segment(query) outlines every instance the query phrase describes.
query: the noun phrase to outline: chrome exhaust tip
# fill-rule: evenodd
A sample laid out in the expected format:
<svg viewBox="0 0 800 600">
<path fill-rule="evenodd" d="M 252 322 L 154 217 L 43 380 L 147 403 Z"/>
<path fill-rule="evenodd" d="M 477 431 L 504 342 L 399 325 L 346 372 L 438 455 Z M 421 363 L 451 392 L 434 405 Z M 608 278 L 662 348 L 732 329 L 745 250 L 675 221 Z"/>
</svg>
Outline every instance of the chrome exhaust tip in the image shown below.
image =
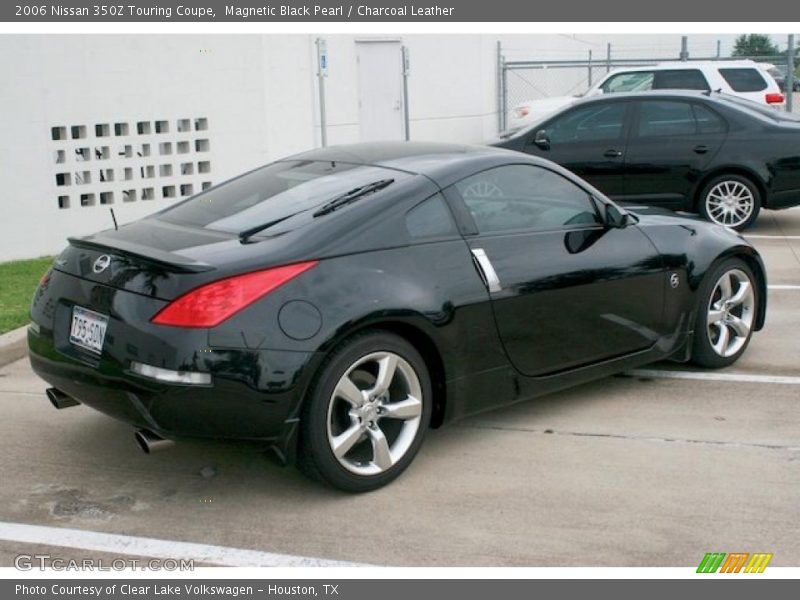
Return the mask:
<svg viewBox="0 0 800 600">
<path fill-rule="evenodd" d="M 174 441 L 165 439 L 150 430 L 144 429 L 140 429 L 135 432 L 135 440 L 144 453 L 149 454 L 172 447 L 174 445 Z"/>
<path fill-rule="evenodd" d="M 78 405 L 81 403 L 63 392 L 55 388 L 48 388 L 46 391 L 46 395 L 53 406 L 57 409 L 62 409 Z"/>
</svg>

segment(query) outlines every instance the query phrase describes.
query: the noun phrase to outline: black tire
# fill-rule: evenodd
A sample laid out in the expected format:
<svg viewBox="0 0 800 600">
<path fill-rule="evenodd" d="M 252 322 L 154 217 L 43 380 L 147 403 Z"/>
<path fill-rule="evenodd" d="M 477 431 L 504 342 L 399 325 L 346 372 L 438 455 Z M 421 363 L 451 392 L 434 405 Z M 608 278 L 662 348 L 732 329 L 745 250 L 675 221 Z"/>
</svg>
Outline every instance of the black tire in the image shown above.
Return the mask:
<svg viewBox="0 0 800 600">
<path fill-rule="evenodd" d="M 724 174 L 713 178 L 703 187 L 697 199 L 697 210 L 706 220 L 726 226 L 738 231 L 744 230 L 755 222 L 762 205 L 762 198 L 758 186 L 749 178 L 735 174 Z M 752 197 L 752 203 L 746 216 L 740 215 L 730 216 L 731 222 L 723 222 L 728 218 L 725 214 L 719 215 L 720 208 L 715 209 L 713 205 L 714 199 L 711 192 L 717 192 L 721 187 L 730 186 L 730 189 L 742 189 L 737 186 L 744 186 L 749 192 Z M 745 203 L 739 206 L 745 207 Z"/>
<path fill-rule="evenodd" d="M 759 298 L 756 279 L 751 270 L 745 262 L 739 259 L 732 258 L 722 262 L 711 270 L 704 280 L 698 292 L 698 303 L 693 340 L 692 357 L 691 361 L 697 366 L 716 369 L 726 367 L 737 361 L 745 351 L 752 337 L 753 329 L 751 325 L 747 336 L 740 348 L 729 356 L 722 356 L 712 345 L 714 330 L 719 331 L 717 327 L 709 325 L 709 310 L 713 301 L 717 299 L 717 284 L 725 273 L 743 273 L 749 280 L 752 292 L 752 305 L 749 310 L 752 315 L 753 324 L 758 313 Z"/>
<path fill-rule="evenodd" d="M 305 402 L 301 416 L 298 467 L 308 476 L 344 491 L 354 493 L 366 492 L 382 487 L 396 478 L 407 468 L 420 448 L 430 421 L 432 408 L 432 387 L 427 366 L 421 355 L 408 341 L 397 335 L 381 330 L 369 330 L 355 335 L 342 342 L 324 362 Z M 336 387 L 352 367 L 375 353 L 388 353 L 400 357 L 414 371 L 421 391 L 421 413 L 413 439 L 398 461 L 378 474 L 362 474 L 350 471 L 335 455 L 328 437 L 329 427 L 329 405 L 343 402 L 333 398 Z M 354 451 L 376 452 L 368 432 L 364 432 L 362 440 L 352 447 Z M 376 423 L 401 423 L 403 428 L 405 422 L 392 419 L 375 419 Z M 349 404 L 344 403 L 349 415 L 353 408 Z M 391 432 L 386 432 L 386 440 L 391 440 Z M 368 390 L 368 386 L 356 386 Z M 363 377 L 368 377 L 369 373 L 364 372 Z M 377 462 L 374 453 L 372 461 Z"/>
</svg>

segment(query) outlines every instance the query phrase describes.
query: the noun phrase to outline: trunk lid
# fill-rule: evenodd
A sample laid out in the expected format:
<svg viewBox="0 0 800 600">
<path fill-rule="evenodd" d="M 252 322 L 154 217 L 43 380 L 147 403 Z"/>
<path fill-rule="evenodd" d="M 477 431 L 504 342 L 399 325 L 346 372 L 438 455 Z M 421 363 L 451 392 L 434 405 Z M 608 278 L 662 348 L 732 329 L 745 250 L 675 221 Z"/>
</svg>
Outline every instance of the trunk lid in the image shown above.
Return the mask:
<svg viewBox="0 0 800 600">
<path fill-rule="evenodd" d="M 207 261 L 205 257 L 224 254 L 223 249 L 231 244 L 240 245 L 236 234 L 179 226 L 155 219 L 145 219 L 122 227 L 118 230 L 109 230 L 82 238 L 69 238 L 69 245 L 54 262 L 54 269 L 93 282 L 154 298 L 170 300 L 196 286 L 220 277 L 219 265 Z"/>
</svg>

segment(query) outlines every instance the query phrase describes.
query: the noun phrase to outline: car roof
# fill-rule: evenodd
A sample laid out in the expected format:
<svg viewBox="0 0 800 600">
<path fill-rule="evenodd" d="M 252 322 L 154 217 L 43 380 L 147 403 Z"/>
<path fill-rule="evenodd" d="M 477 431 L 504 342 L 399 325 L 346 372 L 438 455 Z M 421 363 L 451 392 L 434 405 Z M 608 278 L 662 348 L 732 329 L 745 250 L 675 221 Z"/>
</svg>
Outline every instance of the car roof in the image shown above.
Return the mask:
<svg viewBox="0 0 800 600">
<path fill-rule="evenodd" d="M 515 136 L 527 133 L 544 123 L 549 121 L 567 110 L 596 103 L 606 103 L 647 99 L 665 100 L 676 99 L 690 99 L 712 104 L 738 113 L 768 121 L 772 125 L 795 128 L 800 127 L 800 118 L 794 113 L 787 113 L 775 110 L 732 94 L 691 90 L 650 90 L 638 92 L 624 92 L 594 96 L 578 99 L 561 110 L 547 115 L 516 132 Z"/>
<path fill-rule="evenodd" d="M 548 161 L 535 157 L 500 148 L 485 146 L 422 142 L 382 141 L 360 143 L 328 147 L 315 149 L 282 159 L 282 161 L 295 161 L 299 160 L 335 162 L 374 166 L 425 176 L 437 183 L 441 187 L 445 187 L 456 181 L 481 169 L 513 162 L 525 162 L 552 166 Z"/>
<path fill-rule="evenodd" d="M 653 99 L 656 98 L 663 98 L 700 99 L 706 101 L 717 101 L 719 94 L 716 92 L 709 92 L 694 90 L 646 90 L 648 91 L 628 92 L 616 92 L 612 94 L 608 94 L 593 96 L 577 99 L 570 107 L 597 102 L 604 102 L 633 100 L 645 98 Z"/>
<path fill-rule="evenodd" d="M 759 68 L 763 65 L 748 59 L 743 60 L 697 61 L 667 61 L 649 65 L 640 65 L 628 67 L 622 66 L 616 68 L 611 71 L 610 75 L 622 72 L 631 72 L 661 70 L 717 68 Z"/>
</svg>

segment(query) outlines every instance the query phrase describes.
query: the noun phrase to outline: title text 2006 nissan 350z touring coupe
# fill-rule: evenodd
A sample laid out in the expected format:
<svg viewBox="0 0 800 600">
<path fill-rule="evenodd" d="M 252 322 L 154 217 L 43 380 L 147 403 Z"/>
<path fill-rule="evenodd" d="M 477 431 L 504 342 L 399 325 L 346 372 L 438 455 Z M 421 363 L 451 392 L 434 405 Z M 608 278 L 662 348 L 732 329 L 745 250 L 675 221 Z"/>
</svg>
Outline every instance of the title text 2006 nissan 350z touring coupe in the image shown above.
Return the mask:
<svg viewBox="0 0 800 600">
<path fill-rule="evenodd" d="M 410 143 L 384 143 L 315 150 L 259 168 L 137 222 L 81 239 L 73 239 L 41 282 L 33 301 L 29 345 L 33 369 L 53 386 L 47 393 L 58 408 L 82 403 L 134 425 L 140 445 L 147 450 L 173 439 L 196 437 L 248 440 L 273 448 L 285 462 L 296 462 L 306 473 L 347 491 L 371 490 L 390 482 L 411 463 L 429 427 L 669 357 L 716 369 L 736 362 L 765 320 L 766 284 L 761 257 L 742 237 L 724 227 L 667 213 L 627 213 L 580 179 L 552 162 L 503 149 Z"/>
</svg>

